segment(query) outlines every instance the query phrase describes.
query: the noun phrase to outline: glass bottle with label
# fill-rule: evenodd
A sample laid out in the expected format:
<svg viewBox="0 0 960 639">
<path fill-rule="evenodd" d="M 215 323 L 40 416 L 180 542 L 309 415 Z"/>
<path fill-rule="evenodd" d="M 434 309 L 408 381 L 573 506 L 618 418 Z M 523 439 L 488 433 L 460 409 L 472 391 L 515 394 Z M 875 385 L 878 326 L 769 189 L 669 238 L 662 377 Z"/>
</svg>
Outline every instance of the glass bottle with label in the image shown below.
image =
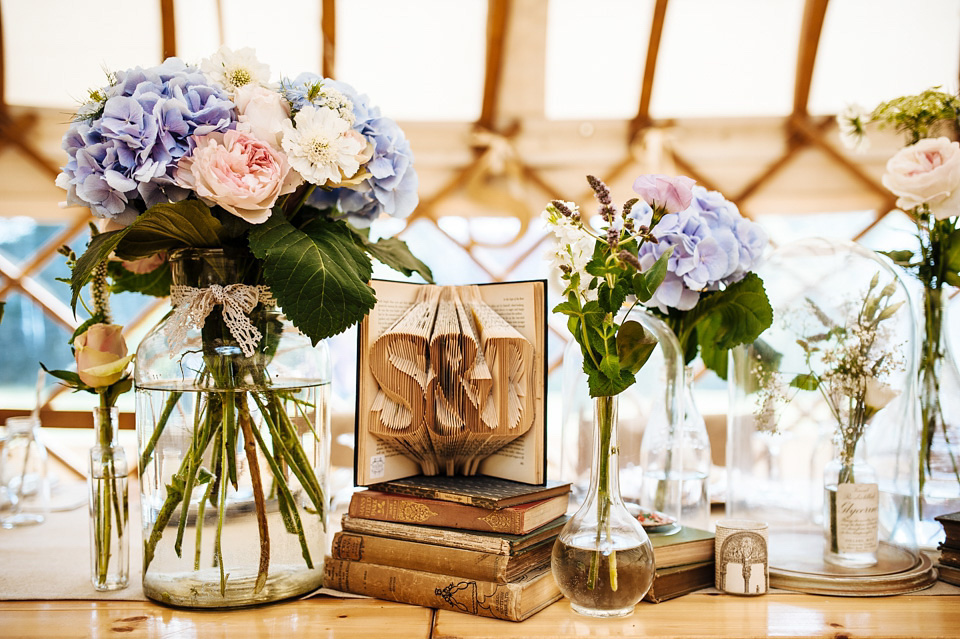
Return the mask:
<svg viewBox="0 0 960 639">
<path fill-rule="evenodd" d="M 868 567 L 876 564 L 879 541 L 879 495 L 876 471 L 861 458 L 862 445 L 856 447 L 857 451 L 854 455 L 848 455 L 843 448 L 824 468 L 824 531 L 825 535 L 824 560 L 831 564 L 850 567 Z"/>
</svg>

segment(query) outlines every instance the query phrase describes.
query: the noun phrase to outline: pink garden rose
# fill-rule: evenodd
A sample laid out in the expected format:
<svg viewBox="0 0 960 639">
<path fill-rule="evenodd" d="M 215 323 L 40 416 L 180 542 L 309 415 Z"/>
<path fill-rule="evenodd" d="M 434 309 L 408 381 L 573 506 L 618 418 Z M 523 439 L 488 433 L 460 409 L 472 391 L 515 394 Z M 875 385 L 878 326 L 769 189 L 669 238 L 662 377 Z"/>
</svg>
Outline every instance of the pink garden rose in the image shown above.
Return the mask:
<svg viewBox="0 0 960 639">
<path fill-rule="evenodd" d="M 127 346 L 122 334 L 122 326 L 99 323 L 89 326 L 86 331 L 75 338 L 74 345 L 78 375 L 83 383 L 93 387 L 105 387 L 115 383 L 122 378 L 126 368 L 133 356 L 127 356 Z"/>
<path fill-rule="evenodd" d="M 258 139 L 268 142 L 278 150 L 283 136 L 282 122 L 290 118 L 290 104 L 280 93 L 253 83 L 249 83 L 238 88 L 233 99 L 238 109 L 239 130 L 248 132 Z"/>
<path fill-rule="evenodd" d="M 181 159 L 175 174 L 176 181 L 181 186 L 195 191 L 200 199 L 208 205 L 218 205 L 233 214 L 253 224 L 260 224 L 267 220 L 278 197 L 294 191 L 303 179 L 291 168 L 285 154 L 247 133 L 232 130 L 224 133 L 217 132 L 193 138 L 197 145 L 192 154 Z"/>
<path fill-rule="evenodd" d="M 898 151 L 887 163 L 882 182 L 885 187 L 898 196 L 896 204 L 902 210 L 909 211 L 926 204 L 937 219 L 945 219 L 960 213 L 960 144 L 945 137 L 923 139 Z"/>
<path fill-rule="evenodd" d="M 633 184 L 633 190 L 655 210 L 659 210 L 663 213 L 677 213 L 684 210 L 690 205 L 692 198 L 692 188 L 696 182 L 687 176 L 669 176 L 657 174 L 640 175 Z"/>
<path fill-rule="evenodd" d="M 162 251 L 149 257 L 131 261 L 121 261 L 121 266 L 126 270 L 132 273 L 141 275 L 151 273 L 166 262 L 167 256 L 166 252 Z"/>
</svg>

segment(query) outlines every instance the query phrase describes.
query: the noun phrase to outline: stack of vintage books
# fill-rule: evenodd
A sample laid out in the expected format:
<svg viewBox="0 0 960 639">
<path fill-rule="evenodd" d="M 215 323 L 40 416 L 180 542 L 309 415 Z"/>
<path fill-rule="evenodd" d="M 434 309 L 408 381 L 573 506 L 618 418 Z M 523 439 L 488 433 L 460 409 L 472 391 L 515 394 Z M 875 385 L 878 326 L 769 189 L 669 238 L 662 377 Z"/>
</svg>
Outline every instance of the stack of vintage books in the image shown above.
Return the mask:
<svg viewBox="0 0 960 639">
<path fill-rule="evenodd" d="M 940 555 L 937 567 L 940 580 L 960 586 L 960 512 L 935 517 L 941 523 L 945 532 L 945 540 L 939 545 Z"/>
<path fill-rule="evenodd" d="M 643 600 L 657 603 L 715 585 L 715 570 L 714 533 L 690 527 L 683 526 L 677 533 L 666 535 L 651 534 L 650 538 L 654 548 L 655 576 L 651 587 Z"/>
<path fill-rule="evenodd" d="M 553 482 L 541 487 L 484 476 L 460 477 L 419 476 L 379 484 L 355 493 L 332 544 L 332 556 L 325 561 L 325 587 L 402 602 L 516 621 L 525 619 L 562 597 L 549 570 L 553 542 L 565 523 L 570 484 Z"/>
</svg>

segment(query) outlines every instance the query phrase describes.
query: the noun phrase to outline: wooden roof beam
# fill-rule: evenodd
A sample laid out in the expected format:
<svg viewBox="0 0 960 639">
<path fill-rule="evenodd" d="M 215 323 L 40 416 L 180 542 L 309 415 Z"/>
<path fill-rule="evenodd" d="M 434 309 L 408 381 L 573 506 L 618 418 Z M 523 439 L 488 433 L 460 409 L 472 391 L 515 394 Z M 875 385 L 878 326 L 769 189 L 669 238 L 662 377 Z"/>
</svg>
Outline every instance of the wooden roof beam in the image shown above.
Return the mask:
<svg viewBox="0 0 960 639">
<path fill-rule="evenodd" d="M 335 68 L 336 40 L 336 0 L 322 0 L 322 7 L 321 24 L 322 46 L 322 75 L 327 78 L 334 78 Z"/>
<path fill-rule="evenodd" d="M 629 128 L 629 142 L 633 141 L 639 131 L 648 126 L 651 122 L 650 113 L 650 105 L 657 63 L 668 0 L 656 0 L 653 16 L 644 70 L 642 79 L 639 104 L 637 113 L 631 122 Z"/>
<path fill-rule="evenodd" d="M 511 7 L 511 0 L 489 0 L 486 41 L 486 55 L 484 85 L 482 108 L 477 124 L 481 127 L 491 130 L 495 130 L 499 102 L 506 35 Z"/>
<path fill-rule="evenodd" d="M 793 116 L 805 116 L 808 112 L 808 104 L 816 58 L 824 20 L 829 0 L 806 0 L 800 35 L 795 84 L 793 111 Z"/>
<path fill-rule="evenodd" d="M 177 56 L 176 31 L 174 0 L 160 0 L 162 40 L 162 54 L 161 59 L 165 59 L 169 57 Z"/>
</svg>

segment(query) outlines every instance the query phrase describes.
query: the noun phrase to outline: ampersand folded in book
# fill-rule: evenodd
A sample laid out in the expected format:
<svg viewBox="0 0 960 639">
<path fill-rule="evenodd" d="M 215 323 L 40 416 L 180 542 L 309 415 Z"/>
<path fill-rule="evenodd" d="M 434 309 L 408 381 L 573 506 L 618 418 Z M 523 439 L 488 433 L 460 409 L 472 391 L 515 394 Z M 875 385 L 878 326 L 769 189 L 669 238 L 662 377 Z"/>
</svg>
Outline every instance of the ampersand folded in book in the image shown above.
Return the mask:
<svg viewBox="0 0 960 639">
<path fill-rule="evenodd" d="M 499 312 L 485 300 L 478 286 L 440 286 L 421 285 L 411 305 L 398 305 L 392 309 L 396 316 L 388 325 L 384 308 L 378 317 L 381 329 L 369 335 L 368 350 L 361 357 L 361 367 L 366 366 L 373 381 L 368 395 L 372 400 L 357 407 L 366 430 L 382 444 L 416 462 L 422 474 L 475 475 L 483 460 L 530 431 L 538 417 L 538 404 L 542 402 L 542 347 L 526 325 L 537 323 L 522 319 L 524 300 L 514 297 L 510 304 L 500 304 Z"/>
</svg>

